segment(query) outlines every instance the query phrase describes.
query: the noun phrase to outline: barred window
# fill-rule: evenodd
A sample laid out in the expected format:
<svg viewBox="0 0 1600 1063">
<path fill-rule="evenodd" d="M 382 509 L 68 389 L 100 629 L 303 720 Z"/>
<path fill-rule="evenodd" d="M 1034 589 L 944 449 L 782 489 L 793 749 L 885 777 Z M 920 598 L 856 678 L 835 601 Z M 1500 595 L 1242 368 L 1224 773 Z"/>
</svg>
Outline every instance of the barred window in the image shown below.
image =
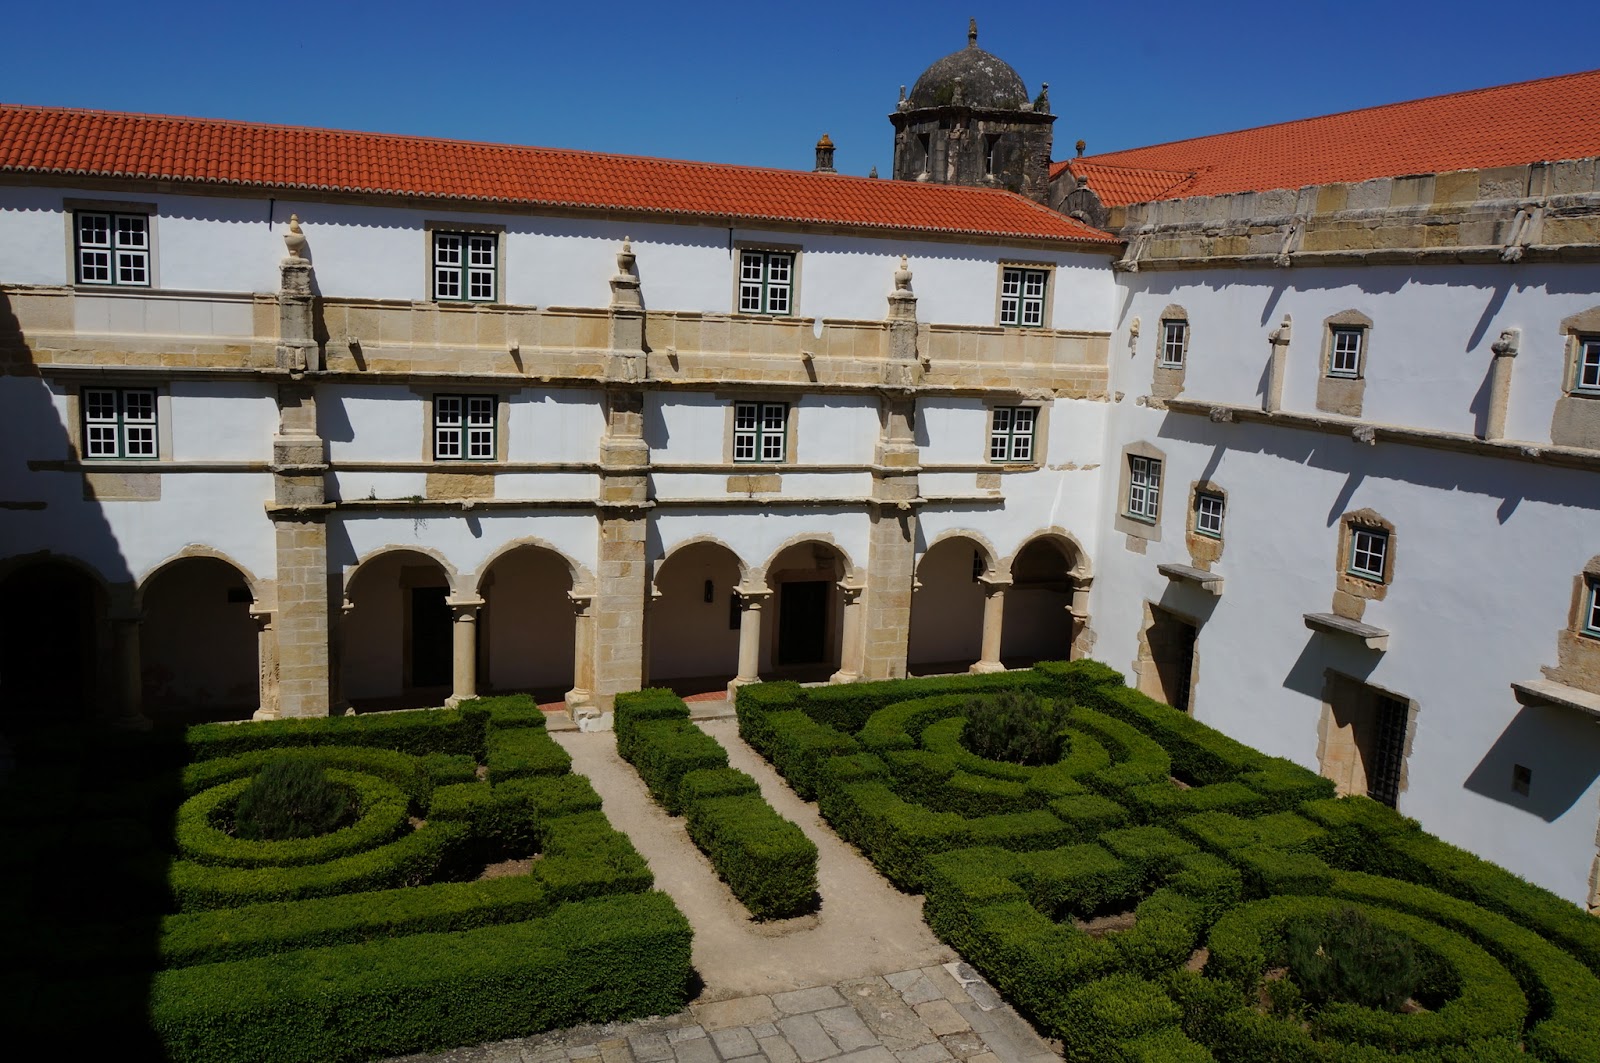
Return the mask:
<svg viewBox="0 0 1600 1063">
<path fill-rule="evenodd" d="M 780 463 L 786 460 L 786 438 L 789 407 L 787 403 L 751 402 L 735 402 L 733 445 L 733 458 L 735 462 L 757 462 Z"/>
<path fill-rule="evenodd" d="M 1158 519 L 1162 460 L 1129 454 L 1129 485 L 1127 503 L 1127 515 L 1136 519 L 1153 523 Z"/>
<path fill-rule="evenodd" d="M 1003 268 L 1002 277 L 999 323 L 1005 325 L 1036 327 L 1043 325 L 1048 272 L 1043 269 Z"/>
<path fill-rule="evenodd" d="M 996 407 L 993 411 L 990 441 L 989 457 L 992 462 L 1003 463 L 1022 463 L 1034 461 L 1034 438 L 1038 410 L 1034 407 Z"/>
<path fill-rule="evenodd" d="M 433 272 L 434 300 L 441 301 L 494 302 L 497 297 L 497 234 L 489 233 L 435 232 L 433 236 Z"/>
<path fill-rule="evenodd" d="M 437 395 L 434 399 L 434 460 L 488 461 L 496 458 L 496 397 L 491 395 Z"/>
<path fill-rule="evenodd" d="M 76 276 L 79 284 L 149 287 L 151 283 L 149 221 L 148 215 L 79 210 L 75 216 Z"/>
<path fill-rule="evenodd" d="M 83 455 L 88 458 L 154 459 L 158 457 L 157 408 L 155 392 L 151 389 L 85 387 L 81 393 L 83 432 Z"/>
<path fill-rule="evenodd" d="M 740 256 L 739 312 L 743 313 L 787 315 L 792 312 L 794 253 L 745 249 Z"/>
</svg>

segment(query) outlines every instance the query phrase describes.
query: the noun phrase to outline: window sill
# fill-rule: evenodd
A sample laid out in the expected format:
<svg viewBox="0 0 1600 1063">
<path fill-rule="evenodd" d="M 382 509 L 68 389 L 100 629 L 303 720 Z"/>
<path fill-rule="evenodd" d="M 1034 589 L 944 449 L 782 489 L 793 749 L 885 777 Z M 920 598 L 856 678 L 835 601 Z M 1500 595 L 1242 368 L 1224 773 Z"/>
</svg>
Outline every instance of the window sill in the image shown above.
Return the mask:
<svg viewBox="0 0 1600 1063">
<path fill-rule="evenodd" d="M 1355 638 L 1361 640 L 1368 649 L 1382 652 L 1387 651 L 1390 633 L 1386 630 L 1330 613 L 1308 613 L 1303 616 L 1306 626 L 1311 630 L 1326 634 Z"/>
<path fill-rule="evenodd" d="M 1152 527 L 1156 526 L 1159 520 L 1158 516 L 1146 516 L 1125 512 L 1120 515 L 1125 519 L 1136 522 L 1140 524 Z"/>
<path fill-rule="evenodd" d="M 1157 571 L 1172 581 L 1190 583 L 1195 585 L 1204 592 L 1220 597 L 1223 593 L 1224 577 L 1216 573 L 1181 564 L 1160 564 Z"/>
<path fill-rule="evenodd" d="M 1526 706 L 1546 705 L 1575 710 L 1591 717 L 1600 723 L 1600 695 L 1545 679 L 1522 682 L 1513 682 L 1511 686 L 1519 703 Z"/>
</svg>

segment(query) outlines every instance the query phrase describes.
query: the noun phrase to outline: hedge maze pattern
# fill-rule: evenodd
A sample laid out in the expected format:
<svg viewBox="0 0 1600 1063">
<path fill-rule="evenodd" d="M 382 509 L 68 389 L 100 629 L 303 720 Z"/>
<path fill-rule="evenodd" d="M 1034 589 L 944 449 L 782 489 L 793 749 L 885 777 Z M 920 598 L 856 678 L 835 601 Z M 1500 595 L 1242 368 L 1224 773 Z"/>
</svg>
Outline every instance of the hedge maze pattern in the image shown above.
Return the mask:
<svg viewBox="0 0 1600 1063">
<path fill-rule="evenodd" d="M 1569 1063 L 1600 1061 L 1600 923 L 1560 899 L 1419 830 L 1414 823 L 1365 798 L 1334 799 L 1330 782 L 1289 762 L 1254 751 L 1124 686 L 1121 675 L 1093 661 L 1041 664 L 1030 672 L 810 688 L 784 683 L 745 687 L 737 697 L 741 734 L 898 886 L 925 893 L 928 924 L 1080 1061 L 1490 1061 L 1528 1058 Z M 1285 965 L 1284 927 L 1347 906 L 1410 940 L 1428 972 L 1411 1013 L 1392 1014 L 1349 1004 L 1331 1004 L 1311 1012 L 1269 1007 L 1275 973 Z M 1072 703 L 1066 748 L 1056 764 L 1034 768 L 984 760 L 962 746 L 963 710 L 971 697 L 1021 688 Z"/>
<path fill-rule="evenodd" d="M 5 848 L 7 1009 L 12 1028 L 59 1034 L 91 1018 L 103 1044 L 114 1035 L 131 1051 L 185 1060 L 328 1060 L 366 1058 L 476 1043 L 565 1026 L 671 1012 L 683 1007 L 689 979 L 690 928 L 624 835 L 610 827 L 593 789 L 545 732 L 543 716 L 526 697 L 472 701 L 456 709 L 247 725 L 209 725 L 149 736 L 34 737 L 20 753 L 17 777 L 0 795 L 0 820 L 17 843 Z M 223 830 L 230 806 L 264 765 L 282 756 L 313 757 L 356 801 L 355 821 L 319 838 L 248 842 Z M 485 865 L 531 856 L 531 871 L 482 878 Z"/>
</svg>

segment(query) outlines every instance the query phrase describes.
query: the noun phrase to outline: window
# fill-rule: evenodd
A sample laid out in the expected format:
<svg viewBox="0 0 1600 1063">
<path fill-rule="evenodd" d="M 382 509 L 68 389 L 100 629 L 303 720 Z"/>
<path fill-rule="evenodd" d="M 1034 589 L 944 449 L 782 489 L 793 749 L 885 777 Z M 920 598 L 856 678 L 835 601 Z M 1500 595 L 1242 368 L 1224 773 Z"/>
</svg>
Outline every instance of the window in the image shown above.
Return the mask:
<svg viewBox="0 0 1600 1063">
<path fill-rule="evenodd" d="M 1350 538 L 1350 553 L 1348 571 L 1353 576 L 1381 583 L 1386 581 L 1386 566 L 1389 543 L 1389 533 L 1382 529 L 1359 527 L 1352 527 Z"/>
<path fill-rule="evenodd" d="M 739 311 L 743 313 L 789 315 L 792 311 L 793 272 L 795 255 L 791 252 L 745 250 L 740 253 Z"/>
<path fill-rule="evenodd" d="M 433 399 L 434 460 L 468 460 L 475 461 L 494 460 L 496 456 L 496 397 L 488 395 L 438 395 Z"/>
<path fill-rule="evenodd" d="M 786 440 L 788 409 L 788 403 L 751 402 L 735 402 L 733 446 L 733 461 L 738 462 L 784 462 L 786 457 Z"/>
<path fill-rule="evenodd" d="M 1206 491 L 1199 491 L 1195 497 L 1195 532 L 1200 535 L 1221 540 L 1223 533 L 1225 500 L 1222 495 Z"/>
<path fill-rule="evenodd" d="M 129 214 L 100 211 L 76 211 L 75 218 L 76 274 L 78 283 L 85 284 L 147 287 L 151 285 L 149 216 L 143 214 Z"/>
<path fill-rule="evenodd" d="M 1127 500 L 1127 515 L 1146 522 L 1153 523 L 1158 519 L 1160 491 L 1161 460 L 1135 455 L 1129 455 L 1129 482 Z"/>
<path fill-rule="evenodd" d="M 1047 276 L 1047 270 L 1005 267 L 1002 274 L 999 324 L 1039 328 L 1043 325 Z"/>
<path fill-rule="evenodd" d="M 1000 140 L 999 135 L 987 135 L 985 139 L 985 149 L 984 172 L 986 176 L 992 176 L 997 172 L 996 161 L 996 150 Z"/>
<path fill-rule="evenodd" d="M 1587 583 L 1587 592 L 1583 607 L 1580 628 L 1582 634 L 1600 639 L 1600 578 L 1590 578 Z"/>
<path fill-rule="evenodd" d="M 1169 368 L 1182 368 L 1185 362 L 1188 326 L 1188 321 L 1167 319 L 1162 321 L 1162 339 L 1159 362 L 1161 366 Z"/>
<path fill-rule="evenodd" d="M 446 232 L 436 230 L 433 234 L 433 297 L 437 301 L 494 302 L 497 297 L 497 254 L 498 236 L 492 233 Z"/>
<path fill-rule="evenodd" d="M 156 393 L 153 389 L 85 387 L 81 394 L 83 426 L 83 455 L 88 458 L 154 459 L 158 457 Z"/>
<path fill-rule="evenodd" d="M 1034 435 L 1037 418 L 1037 407 L 996 407 L 993 412 L 989 454 L 990 461 L 1001 463 L 1025 463 L 1034 461 Z"/>
<path fill-rule="evenodd" d="M 1331 344 L 1328 368 L 1328 374 L 1335 377 L 1356 378 L 1361 376 L 1365 329 L 1357 327 L 1336 327 L 1331 328 Z"/>
<path fill-rule="evenodd" d="M 1589 394 L 1600 394 L 1600 336 L 1579 336 L 1575 378 L 1572 391 Z"/>
</svg>

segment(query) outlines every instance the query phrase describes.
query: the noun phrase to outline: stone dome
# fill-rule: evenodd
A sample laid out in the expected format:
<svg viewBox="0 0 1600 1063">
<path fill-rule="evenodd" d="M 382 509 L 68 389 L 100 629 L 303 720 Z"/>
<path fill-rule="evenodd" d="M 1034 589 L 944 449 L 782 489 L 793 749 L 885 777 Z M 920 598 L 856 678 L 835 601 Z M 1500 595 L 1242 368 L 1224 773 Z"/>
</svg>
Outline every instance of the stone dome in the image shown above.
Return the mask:
<svg viewBox="0 0 1600 1063">
<path fill-rule="evenodd" d="M 978 109 L 1017 110 L 1030 100 L 1023 80 L 1011 66 L 999 58 L 977 47 L 975 23 L 969 30 L 969 43 L 966 48 L 941 58 L 928 67 L 917 80 L 908 99 L 911 109 L 946 106 L 955 103 L 955 83 L 960 80 L 964 105 Z"/>
</svg>

